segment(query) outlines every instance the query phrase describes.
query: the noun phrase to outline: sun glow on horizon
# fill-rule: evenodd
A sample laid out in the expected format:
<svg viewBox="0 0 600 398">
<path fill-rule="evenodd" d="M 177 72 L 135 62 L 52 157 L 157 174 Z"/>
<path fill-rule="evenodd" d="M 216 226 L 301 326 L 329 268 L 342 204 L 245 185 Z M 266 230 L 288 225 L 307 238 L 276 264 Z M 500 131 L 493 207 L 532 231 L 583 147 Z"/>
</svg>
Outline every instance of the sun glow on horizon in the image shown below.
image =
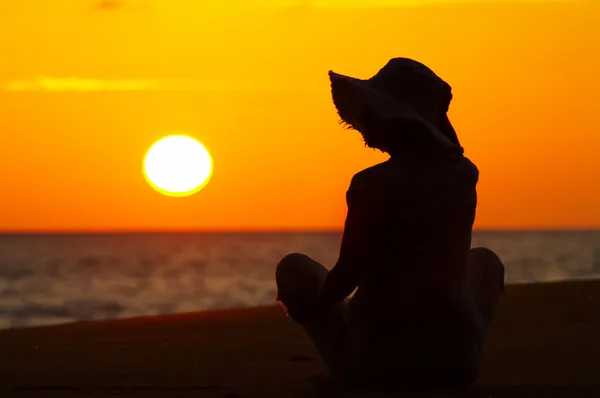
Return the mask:
<svg viewBox="0 0 600 398">
<path fill-rule="evenodd" d="M 144 175 L 150 186 L 163 195 L 178 197 L 189 196 L 201 190 L 209 182 L 213 169 L 212 159 L 206 148 L 197 140 L 185 135 L 171 135 L 163 138 L 154 143 L 146 153 L 143 165 Z"/>
</svg>

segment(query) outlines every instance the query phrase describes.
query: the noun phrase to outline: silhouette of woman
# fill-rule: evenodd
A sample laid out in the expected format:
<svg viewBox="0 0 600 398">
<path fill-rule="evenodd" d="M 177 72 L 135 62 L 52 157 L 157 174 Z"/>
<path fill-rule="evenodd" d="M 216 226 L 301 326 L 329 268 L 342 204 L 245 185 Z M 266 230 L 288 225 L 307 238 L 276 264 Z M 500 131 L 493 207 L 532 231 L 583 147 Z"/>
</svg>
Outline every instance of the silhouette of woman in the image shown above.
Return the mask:
<svg viewBox="0 0 600 398">
<path fill-rule="evenodd" d="M 504 266 L 496 254 L 485 248 L 470 248 L 477 198 L 478 169 L 464 154 L 456 134 L 447 116 L 448 107 L 452 98 L 451 87 L 425 65 L 407 58 L 393 58 L 371 79 L 363 80 L 329 72 L 333 100 L 343 124 L 362 133 L 366 146 L 380 150 L 390 155 L 389 160 L 355 174 L 346 195 L 348 210 L 338 259 L 331 271 L 304 254 L 292 253 L 281 259 L 276 270 L 277 295 L 291 318 L 302 326 L 314 343 L 332 378 L 347 388 L 389 389 L 422 388 L 460 388 L 469 386 L 478 376 L 482 344 L 504 286 Z M 355 296 L 346 300 L 356 288 Z"/>
</svg>

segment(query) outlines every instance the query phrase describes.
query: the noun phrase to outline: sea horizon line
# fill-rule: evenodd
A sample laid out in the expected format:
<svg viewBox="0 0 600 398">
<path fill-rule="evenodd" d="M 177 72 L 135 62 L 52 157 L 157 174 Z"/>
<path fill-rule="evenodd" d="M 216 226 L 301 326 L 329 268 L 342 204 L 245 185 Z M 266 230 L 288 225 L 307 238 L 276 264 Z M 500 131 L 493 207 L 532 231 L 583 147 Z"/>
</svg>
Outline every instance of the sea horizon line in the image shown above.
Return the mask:
<svg viewBox="0 0 600 398">
<path fill-rule="evenodd" d="M 297 229 L 116 229 L 112 230 L 108 229 L 98 230 L 0 230 L 0 236 L 60 236 L 87 235 L 91 236 L 112 235 L 242 235 L 274 235 L 323 234 L 342 234 L 344 229 L 302 229 Z M 540 233 L 565 232 L 600 232 L 600 226 L 598 227 L 526 227 L 518 228 L 512 227 L 478 228 L 474 228 L 472 232 L 479 233 L 495 233 L 536 232 Z"/>
</svg>

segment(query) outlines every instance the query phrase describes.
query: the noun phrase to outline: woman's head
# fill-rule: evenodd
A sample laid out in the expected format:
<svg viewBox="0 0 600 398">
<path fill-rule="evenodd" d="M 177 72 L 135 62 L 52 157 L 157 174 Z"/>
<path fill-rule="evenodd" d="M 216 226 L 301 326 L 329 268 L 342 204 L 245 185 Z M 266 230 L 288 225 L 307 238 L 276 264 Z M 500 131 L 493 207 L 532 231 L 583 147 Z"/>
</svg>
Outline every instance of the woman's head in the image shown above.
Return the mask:
<svg viewBox="0 0 600 398">
<path fill-rule="evenodd" d="M 393 156 L 408 156 L 432 154 L 446 150 L 462 152 L 458 139 L 446 115 L 452 98 L 451 87 L 423 64 L 404 58 L 391 59 L 375 76 L 368 80 L 362 80 L 330 72 L 330 76 L 333 100 L 342 122 L 351 128 L 360 132 L 367 146 L 388 153 Z"/>
<path fill-rule="evenodd" d="M 360 132 L 366 146 L 388 154 L 393 157 L 413 158 L 414 157 L 429 157 L 441 154 L 443 148 L 428 131 L 428 127 L 416 120 L 412 119 L 402 119 L 380 120 L 372 115 L 366 113 L 362 123 L 351 127 Z"/>
</svg>

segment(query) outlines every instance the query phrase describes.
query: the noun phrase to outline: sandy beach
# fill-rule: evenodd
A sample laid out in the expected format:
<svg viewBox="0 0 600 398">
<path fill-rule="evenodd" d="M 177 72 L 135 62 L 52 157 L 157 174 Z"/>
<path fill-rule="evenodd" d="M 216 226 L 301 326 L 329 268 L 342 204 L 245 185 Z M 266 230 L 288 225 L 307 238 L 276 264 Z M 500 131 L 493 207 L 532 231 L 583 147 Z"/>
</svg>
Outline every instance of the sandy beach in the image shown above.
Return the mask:
<svg viewBox="0 0 600 398">
<path fill-rule="evenodd" d="M 56 326 L 0 330 L 0 397 L 7 397 L 224 397 L 291 397 L 338 396 L 337 392 L 331 391 L 323 377 L 324 370 L 303 331 L 288 318 L 284 317 L 280 308 L 274 306 L 256 308 L 78 323 Z M 570 282 L 508 286 L 485 348 L 483 370 L 473 392 L 486 397 L 600 397 L 600 281 Z"/>
</svg>

